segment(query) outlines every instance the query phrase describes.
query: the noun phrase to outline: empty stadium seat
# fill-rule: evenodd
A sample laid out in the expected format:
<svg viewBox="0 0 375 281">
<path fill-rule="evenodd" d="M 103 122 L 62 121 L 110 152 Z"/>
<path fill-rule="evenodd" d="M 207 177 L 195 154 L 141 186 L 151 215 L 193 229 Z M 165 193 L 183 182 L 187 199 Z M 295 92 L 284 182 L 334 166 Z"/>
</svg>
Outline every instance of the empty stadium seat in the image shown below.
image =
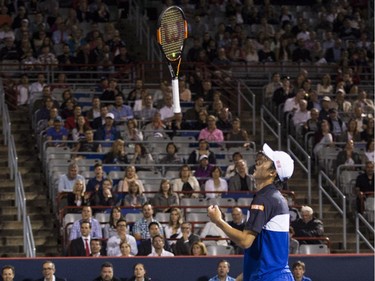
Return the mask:
<svg viewBox="0 0 375 281">
<path fill-rule="evenodd" d="M 207 255 L 213 256 L 222 255 L 232 255 L 235 253 L 234 250 L 233 246 L 214 245 L 208 245 L 207 248 Z"/>
<path fill-rule="evenodd" d="M 331 252 L 326 244 L 301 244 L 299 248 L 299 253 L 302 254 L 308 254 L 306 255 L 315 254 L 328 254 Z"/>
</svg>

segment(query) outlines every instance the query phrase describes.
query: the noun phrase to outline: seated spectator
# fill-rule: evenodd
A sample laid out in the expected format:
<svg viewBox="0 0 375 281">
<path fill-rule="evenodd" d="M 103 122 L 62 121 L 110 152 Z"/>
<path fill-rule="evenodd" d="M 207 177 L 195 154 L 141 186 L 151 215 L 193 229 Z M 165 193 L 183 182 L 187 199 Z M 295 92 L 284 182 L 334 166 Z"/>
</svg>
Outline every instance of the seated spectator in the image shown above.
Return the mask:
<svg viewBox="0 0 375 281">
<path fill-rule="evenodd" d="M 362 204 L 363 200 L 366 198 L 364 194 L 364 193 L 369 192 L 374 192 L 374 162 L 370 161 L 367 161 L 366 164 L 365 169 L 365 173 L 358 175 L 356 179 L 355 190 L 355 191 L 357 195 L 357 209 L 359 213 L 362 213 L 364 207 Z"/>
<path fill-rule="evenodd" d="M 49 127 L 46 132 L 46 139 L 48 142 L 47 146 L 51 146 L 60 147 L 64 146 L 67 144 L 65 142 L 68 138 L 69 133 L 67 129 L 65 129 L 62 125 L 62 120 L 60 116 L 58 116 L 54 119 L 53 126 L 54 127 Z"/>
<path fill-rule="evenodd" d="M 315 142 L 313 150 L 314 154 L 316 160 L 319 160 L 321 157 L 320 153 L 324 147 L 330 146 L 334 145 L 333 138 L 332 134 L 330 132 L 330 128 L 329 123 L 327 120 L 323 120 L 320 125 L 319 131 L 316 132 L 315 137 Z"/>
<path fill-rule="evenodd" d="M 200 185 L 202 188 L 208 178 L 211 176 L 212 169 L 216 166 L 209 164 L 207 155 L 201 155 L 199 160 L 199 164 L 196 168 L 195 174 L 194 174 L 198 179 Z"/>
<path fill-rule="evenodd" d="M 160 165 L 161 164 L 165 164 L 164 168 L 163 166 L 165 172 L 170 171 L 174 171 L 179 170 L 180 166 L 183 162 L 182 158 L 177 155 L 178 149 L 176 145 L 172 142 L 169 142 L 166 147 L 166 152 L 167 154 L 159 160 Z"/>
<path fill-rule="evenodd" d="M 91 108 L 85 112 L 85 115 L 90 122 L 93 122 L 94 119 L 100 117 L 101 115 L 101 109 L 102 105 L 100 100 L 99 97 L 95 96 L 92 99 Z M 92 124 L 91 125 L 92 127 Z"/>
<path fill-rule="evenodd" d="M 225 177 L 227 179 L 228 179 L 236 174 L 236 165 L 239 160 L 243 159 L 243 155 L 239 152 L 237 151 L 232 154 L 232 164 L 228 165 L 226 170 Z M 245 163 L 246 165 L 246 162 Z"/>
<path fill-rule="evenodd" d="M 289 98 L 293 97 L 293 88 L 290 82 L 290 78 L 287 76 L 283 76 L 281 79 L 282 87 L 277 88 L 273 93 L 272 98 L 272 102 L 276 110 L 277 110 L 280 105 L 284 103 Z"/>
<path fill-rule="evenodd" d="M 237 117 L 233 119 L 232 124 L 232 128 L 228 133 L 226 136 L 226 141 L 229 142 L 226 146 L 228 149 L 232 147 L 249 147 L 250 145 L 250 139 L 248 134 L 247 131 L 241 128 L 241 123 L 240 119 Z"/>
<path fill-rule="evenodd" d="M 331 130 L 331 134 L 332 134 L 334 139 L 337 140 L 340 138 L 340 137 L 347 129 L 345 122 L 338 116 L 338 113 L 336 109 L 332 108 L 330 109 L 329 110 L 329 116 L 327 119 L 330 125 Z"/>
<path fill-rule="evenodd" d="M 348 114 L 350 114 L 352 110 L 352 106 L 351 102 L 347 101 L 345 95 L 346 97 L 345 91 L 342 89 L 338 89 L 336 92 L 336 96 L 334 100 L 331 103 L 331 107 L 336 109 L 337 110 L 341 113 Z"/>
<path fill-rule="evenodd" d="M 200 236 L 200 238 L 228 238 L 228 236 L 224 233 L 222 229 L 221 229 L 214 223 L 210 221 L 206 223 L 201 231 Z M 216 241 L 205 241 L 204 243 L 207 245 L 221 245 L 225 246 L 229 245 L 227 240 L 218 240 Z M 225 220 L 225 215 L 222 211 L 222 219 Z"/>
<path fill-rule="evenodd" d="M 94 257 L 98 257 L 105 256 L 104 249 L 102 249 L 102 243 L 101 239 L 93 238 L 90 241 L 90 246 L 91 252 L 90 256 Z"/>
<path fill-rule="evenodd" d="M 71 130 L 71 137 L 73 141 L 78 142 L 85 139 L 85 133 L 86 131 L 91 129 L 91 128 L 88 121 L 87 120 L 83 115 L 81 115 L 77 117 L 76 127 Z"/>
<path fill-rule="evenodd" d="M 153 168 L 152 164 L 156 163 L 155 162 L 152 156 L 148 151 L 144 144 L 140 143 L 136 143 L 134 149 L 134 154 L 132 159 L 130 163 L 133 165 L 137 166 L 137 171 L 144 170 L 152 170 Z"/>
<path fill-rule="evenodd" d="M 142 141 L 143 139 L 143 135 L 142 131 L 138 129 L 138 123 L 136 119 L 130 119 L 129 121 L 128 119 L 127 125 L 125 128 L 124 135 L 124 139 L 127 141 Z"/>
<path fill-rule="evenodd" d="M 124 179 L 119 182 L 118 187 L 118 192 L 122 192 L 126 193 L 129 191 L 129 187 L 130 183 L 135 182 L 139 185 L 140 191 L 142 193 L 144 193 L 144 187 L 142 182 L 139 178 L 136 172 L 136 170 L 134 166 L 128 166 L 125 171 L 125 174 Z"/>
<path fill-rule="evenodd" d="M 304 123 L 303 127 L 302 134 L 304 138 L 307 133 L 312 133 L 312 135 L 308 137 L 308 140 L 312 139 L 318 131 L 320 127 L 319 112 L 319 110 L 315 108 L 312 108 L 310 111 L 310 118 Z"/>
<path fill-rule="evenodd" d="M 91 252 L 90 246 L 89 246 L 91 238 L 92 238 L 91 234 L 90 234 L 92 230 L 91 224 L 88 220 L 84 220 L 80 222 L 80 235 L 76 238 L 71 240 L 69 246 L 69 256 L 90 256 Z"/>
<path fill-rule="evenodd" d="M 243 231 L 245 226 L 245 221 L 241 208 L 237 207 L 233 207 L 231 213 L 232 217 L 232 221 L 229 221 L 228 224 L 232 227 L 238 230 Z M 234 247 L 235 253 L 236 254 L 243 254 L 243 249 L 234 242 L 235 241 L 230 240 L 230 245 Z"/>
<path fill-rule="evenodd" d="M 155 221 L 156 222 L 150 222 L 148 226 L 148 230 L 150 234 L 150 238 L 142 240 L 139 245 L 138 250 L 138 256 L 147 256 L 153 252 L 154 252 L 154 247 L 152 241 L 154 237 L 158 236 L 162 237 L 160 234 L 161 228 L 159 227 L 161 227 L 159 223 Z M 164 243 L 163 248 L 168 251 L 170 251 L 171 250 L 169 245 L 164 238 L 162 238 Z"/>
<path fill-rule="evenodd" d="M 229 190 L 230 191 L 249 191 L 253 189 L 253 186 L 251 178 L 248 173 L 248 171 L 246 163 L 243 159 L 241 159 L 236 162 L 235 168 L 236 172 L 233 176 L 230 177 L 228 182 Z"/>
<path fill-rule="evenodd" d="M 151 95 L 147 94 L 144 101 L 143 108 L 138 111 L 137 112 L 134 108 L 134 113 L 135 117 L 137 120 L 141 120 L 143 123 L 144 124 L 151 121 L 153 117 L 158 111 L 154 106 L 153 108 L 153 100 Z"/>
<path fill-rule="evenodd" d="M 158 193 L 156 193 L 152 199 L 153 205 L 157 207 L 156 211 L 159 212 L 170 212 L 172 206 L 178 206 L 179 204 L 179 198 L 177 194 L 173 192 L 170 182 L 168 179 L 162 179 L 160 183 L 160 187 Z"/>
<path fill-rule="evenodd" d="M 120 245 L 121 257 L 133 257 L 133 255 L 131 253 L 131 245 L 127 242 L 123 241 L 125 242 L 121 242 Z"/>
<path fill-rule="evenodd" d="M 84 184 L 84 189 L 86 189 L 85 184 L 85 179 L 82 175 L 78 174 L 78 170 L 79 170 L 77 163 L 73 163 L 68 166 L 68 173 L 64 174 L 59 177 L 58 188 L 58 192 L 71 192 L 73 191 L 73 187 L 76 181 L 77 180 L 81 180 Z"/>
<path fill-rule="evenodd" d="M 120 243 L 125 241 L 130 244 L 131 248 L 131 253 L 132 255 L 136 255 L 138 253 L 138 249 L 137 245 L 136 240 L 133 236 L 126 233 L 127 229 L 127 223 L 125 219 L 119 219 L 117 222 L 116 226 L 117 234 L 108 239 L 107 244 L 107 256 L 121 256 L 120 245 Z"/>
<path fill-rule="evenodd" d="M 365 162 L 370 161 L 375 162 L 375 144 L 374 139 L 370 139 L 366 144 L 365 155 Z"/>
<path fill-rule="evenodd" d="M 96 219 L 92 217 L 92 210 L 90 206 L 83 206 L 82 209 L 82 214 L 81 212 L 82 218 L 80 219 L 75 221 L 72 226 L 70 233 L 69 238 L 70 241 L 75 239 L 81 237 L 80 227 L 82 221 L 86 221 L 90 222 L 91 226 L 91 228 L 90 237 L 101 238 L 102 238 L 102 230 L 100 224 Z"/>
<path fill-rule="evenodd" d="M 174 113 L 173 120 L 166 123 L 165 126 L 166 126 L 165 129 L 173 132 L 167 132 L 167 134 L 169 137 L 169 138 L 173 139 L 174 136 L 179 136 L 184 135 L 184 132 L 182 131 L 191 130 L 191 128 L 190 124 L 186 122 L 183 118 L 183 114 L 181 113 Z"/>
<path fill-rule="evenodd" d="M 327 120 L 329 117 L 329 110 L 331 107 L 331 98 L 327 96 L 324 96 L 321 101 L 321 108 L 319 112 L 319 119 L 322 120 Z"/>
<path fill-rule="evenodd" d="M 76 104 L 74 107 L 73 112 L 73 116 L 70 116 L 66 118 L 65 123 L 65 128 L 69 130 L 70 132 L 75 128 L 77 127 L 77 124 L 79 116 L 82 116 L 82 110 L 81 106 Z"/>
<path fill-rule="evenodd" d="M 188 164 L 198 164 L 201 156 L 204 155 L 208 156 L 208 160 L 210 164 L 216 164 L 216 157 L 214 152 L 210 150 L 209 145 L 209 143 L 204 139 L 200 139 L 198 143 L 198 148 L 191 152 L 187 161 Z"/>
<path fill-rule="evenodd" d="M 164 132 L 166 127 L 163 122 L 161 118 L 161 116 L 159 112 L 155 112 L 152 118 L 151 122 L 144 126 L 143 131 L 145 139 L 147 139 L 150 137 L 159 138 L 162 140 L 163 138 L 167 138 L 167 136 L 165 132 Z"/>
<path fill-rule="evenodd" d="M 125 143 L 124 141 L 120 139 L 116 139 L 113 143 L 111 149 L 105 156 L 103 162 L 106 164 L 117 164 L 122 165 L 129 164 L 129 162 L 125 148 Z M 121 168 L 124 169 L 124 167 Z"/>
<path fill-rule="evenodd" d="M 101 189 L 102 189 L 102 185 L 105 178 L 103 170 L 103 166 L 102 163 L 99 162 L 94 165 L 94 172 L 95 176 L 94 177 L 89 179 L 86 186 L 86 191 L 91 192 L 95 192 Z"/>
<path fill-rule="evenodd" d="M 228 261 L 224 260 L 220 260 L 218 263 L 217 268 L 217 275 L 209 279 L 209 281 L 218 281 L 222 280 L 229 281 L 235 281 L 235 278 L 229 276 L 230 267 L 230 263 Z"/>
<path fill-rule="evenodd" d="M 104 239 L 108 239 L 117 234 L 117 223 L 120 219 L 124 219 L 124 218 L 121 212 L 121 207 L 117 206 L 113 206 L 111 210 L 108 224 L 105 224 L 103 231 L 103 237 Z"/>
<path fill-rule="evenodd" d="M 318 96 L 322 96 L 331 95 L 333 94 L 333 87 L 331 78 L 330 74 L 326 73 L 321 77 L 321 81 L 317 84 L 317 92 Z"/>
<path fill-rule="evenodd" d="M 358 132 L 357 127 L 357 123 L 354 119 L 350 119 L 347 123 L 347 129 L 341 133 L 341 134 L 337 139 L 338 142 L 345 142 L 345 143 L 350 140 L 357 142 L 361 140 L 361 134 Z"/>
<path fill-rule="evenodd" d="M 298 240 L 294 239 L 293 236 L 295 236 L 295 232 L 293 227 L 291 225 L 289 228 L 289 254 L 298 254 L 299 252 L 299 244 Z"/>
<path fill-rule="evenodd" d="M 165 93 L 164 96 L 164 103 L 162 107 L 161 107 L 159 111 L 161 118 L 161 120 L 165 123 L 166 123 L 173 120 L 174 118 L 173 101 L 172 94 L 170 93 Z"/>
<path fill-rule="evenodd" d="M 292 267 L 292 271 L 293 275 L 295 281 L 311 281 L 311 279 L 305 276 L 304 277 L 305 269 L 305 263 L 304 263 L 301 261 L 296 261 L 298 262 L 293 263 Z"/>
<path fill-rule="evenodd" d="M 97 129 L 95 135 L 94 139 L 98 141 L 107 141 L 101 145 L 105 147 L 111 146 L 109 141 L 113 141 L 119 139 L 120 135 L 116 128 L 114 124 L 114 115 L 111 113 L 107 113 L 105 119 L 105 124 Z"/>
<path fill-rule="evenodd" d="M 192 122 L 191 127 L 198 130 L 201 130 L 207 127 L 207 123 L 208 113 L 206 109 L 202 109 L 199 111 L 198 120 L 197 122 Z"/>
<path fill-rule="evenodd" d="M 359 90 L 358 93 L 357 98 L 353 103 L 353 108 L 358 107 L 358 106 L 362 108 L 362 111 L 366 114 L 373 114 L 375 108 L 374 107 L 374 103 L 372 99 L 368 99 L 367 96 L 367 92 L 364 90 Z"/>
<path fill-rule="evenodd" d="M 299 127 L 302 126 L 311 118 L 310 111 L 307 110 L 307 102 L 305 99 L 301 99 L 299 102 L 299 110 L 298 110 L 294 113 L 292 118 L 293 124 L 296 130 L 298 130 Z"/>
<path fill-rule="evenodd" d="M 140 207 L 145 203 L 147 202 L 147 198 L 144 194 L 140 192 L 140 188 L 138 184 L 137 183 L 133 181 L 134 182 L 129 183 L 128 189 L 128 193 L 125 196 L 121 204 L 121 205 L 126 206 L 131 206 L 135 208 L 139 208 Z"/>
<path fill-rule="evenodd" d="M 181 227 L 182 233 L 182 238 L 178 239 L 174 248 L 174 252 L 176 256 L 181 255 L 190 255 L 193 243 L 200 241 L 200 240 L 199 236 L 193 233 L 192 232 L 192 227 L 190 223 L 186 222 L 184 222 Z"/>
<path fill-rule="evenodd" d="M 199 241 L 195 242 L 194 242 L 191 247 L 191 255 L 194 256 L 207 256 L 207 250 L 206 246 L 203 242 Z"/>
<path fill-rule="evenodd" d="M 207 118 L 207 127 L 201 130 L 199 134 L 198 139 L 204 139 L 209 142 L 214 142 L 219 144 L 223 142 L 224 140 L 224 136 L 222 131 L 216 127 L 216 117 L 212 115 L 209 115 Z"/>
<path fill-rule="evenodd" d="M 336 158 L 336 172 L 340 165 L 350 166 L 363 163 L 361 157 L 358 153 L 354 151 L 354 144 L 353 140 L 348 140 L 345 145 L 344 149 L 338 153 L 337 157 Z M 346 167 L 343 169 L 347 170 L 354 170 L 357 168 L 351 167 Z M 342 172 L 344 170 L 342 169 L 341 169 Z"/>
<path fill-rule="evenodd" d="M 106 104 L 102 104 L 100 108 L 100 116 L 97 117 L 93 119 L 91 123 L 91 127 L 95 130 L 105 125 L 106 121 L 105 122 L 106 117 L 109 112 L 108 110 L 108 106 Z"/>
<path fill-rule="evenodd" d="M 43 100 L 43 105 L 36 113 L 36 120 L 34 120 L 38 123 L 41 120 L 45 120 L 49 119 L 50 115 L 50 110 L 55 107 L 52 99 L 53 98 L 47 97 Z"/>
<path fill-rule="evenodd" d="M 37 124 L 37 129 L 36 127 L 37 134 L 39 134 L 43 131 L 51 127 L 53 127 L 53 125 L 55 118 L 59 117 L 59 113 L 57 108 L 56 107 L 52 107 L 49 111 L 49 118 L 47 119 L 40 120 Z"/>
<path fill-rule="evenodd" d="M 198 96 L 197 96 L 194 101 L 194 107 L 187 109 L 187 110 L 184 114 L 184 118 L 189 121 L 192 121 L 197 122 L 199 119 L 199 113 L 202 109 L 206 109 L 204 105 L 204 100 L 202 97 Z"/>
<path fill-rule="evenodd" d="M 295 236 L 300 238 L 301 237 L 320 237 L 324 235 L 323 223 L 319 220 L 313 216 L 313 209 L 308 206 L 302 206 L 301 211 L 301 217 L 292 222 L 291 224 L 295 232 Z M 322 243 L 318 240 L 299 240 L 299 244 L 319 244 Z"/>
<path fill-rule="evenodd" d="M 112 180 L 108 178 L 107 178 L 105 179 L 104 179 L 102 184 L 102 188 L 94 192 L 92 196 L 91 202 L 91 206 L 107 206 L 111 207 L 115 205 L 117 201 L 117 195 L 112 193 Z"/>
<path fill-rule="evenodd" d="M 118 95 L 122 95 L 121 91 L 115 78 L 111 78 L 109 82 L 108 88 L 106 88 L 100 97 L 100 99 L 103 103 L 103 101 L 107 102 L 107 104 L 114 104 L 116 98 L 114 98 Z"/>
<path fill-rule="evenodd" d="M 133 234 L 137 241 L 138 240 L 147 239 L 151 238 L 151 236 L 148 227 L 151 222 L 155 222 L 159 225 L 160 233 L 162 236 L 163 234 L 163 230 L 160 224 L 157 220 L 153 218 L 154 212 L 153 206 L 148 202 L 147 202 L 142 205 L 142 213 L 143 217 L 139 219 L 134 223 L 133 228 Z"/>
<path fill-rule="evenodd" d="M 135 118 L 132 110 L 130 106 L 124 104 L 123 94 L 116 94 L 115 99 L 114 105 L 109 112 L 113 113 L 116 124 L 120 124 L 125 123 L 127 120 Z"/>
<path fill-rule="evenodd" d="M 175 255 L 171 252 L 164 249 L 164 246 L 169 244 L 165 242 L 164 238 L 160 235 L 156 235 L 152 238 L 152 242 L 153 250 L 148 256 L 156 257 L 161 256 L 173 256 Z"/>
<path fill-rule="evenodd" d="M 84 138 L 80 139 L 78 143 L 76 144 L 72 150 L 74 152 L 86 152 L 90 153 L 102 152 L 102 147 L 100 143 L 94 141 L 94 133 L 92 129 L 91 128 L 84 131 Z M 76 160 L 86 158 L 86 154 L 78 154 L 74 156 Z"/>
<path fill-rule="evenodd" d="M 180 169 L 179 175 L 180 176 L 172 181 L 173 191 L 177 193 L 178 194 L 180 198 L 192 198 L 190 197 L 197 198 L 199 195 L 200 191 L 200 187 L 199 183 L 197 179 L 192 173 L 191 169 L 189 165 L 183 164 Z"/>
<path fill-rule="evenodd" d="M 228 185 L 227 181 L 223 178 L 221 177 L 222 175 L 222 171 L 219 167 L 215 166 L 211 171 L 211 178 L 206 181 L 204 187 L 205 192 L 205 197 L 208 198 L 218 198 L 222 196 L 222 192 L 227 192 L 228 190 Z M 217 193 L 212 193 L 214 192 L 219 192 Z"/>
<path fill-rule="evenodd" d="M 231 130 L 233 126 L 232 123 L 233 117 L 232 119 L 232 114 L 227 107 L 223 107 L 219 112 L 216 124 L 217 128 L 221 130 L 225 133 L 226 133 Z"/>
<path fill-rule="evenodd" d="M 180 209 L 175 207 L 171 207 L 173 208 L 170 208 L 170 215 L 168 224 L 164 225 L 164 230 L 165 238 L 168 239 L 178 239 L 182 237 L 181 226 L 183 222 L 183 220 L 182 213 Z M 170 240 L 167 242 L 171 245 L 173 245 L 177 242 L 174 240 Z"/>
<path fill-rule="evenodd" d="M 77 179 L 74 184 L 72 192 L 69 192 L 67 198 L 68 206 L 76 206 L 78 207 L 86 205 L 90 205 L 90 194 L 86 193 L 84 181 Z"/>
<path fill-rule="evenodd" d="M 74 109 L 76 105 L 76 101 L 72 98 L 70 98 L 65 102 L 65 106 L 63 107 L 60 106 L 61 116 L 62 118 L 66 120 L 68 118 L 72 116 L 74 116 Z"/>
<path fill-rule="evenodd" d="M 363 141 L 367 142 L 374 138 L 374 126 L 375 122 L 374 118 L 368 118 L 366 128 L 360 133 L 360 137 L 361 141 Z"/>
</svg>

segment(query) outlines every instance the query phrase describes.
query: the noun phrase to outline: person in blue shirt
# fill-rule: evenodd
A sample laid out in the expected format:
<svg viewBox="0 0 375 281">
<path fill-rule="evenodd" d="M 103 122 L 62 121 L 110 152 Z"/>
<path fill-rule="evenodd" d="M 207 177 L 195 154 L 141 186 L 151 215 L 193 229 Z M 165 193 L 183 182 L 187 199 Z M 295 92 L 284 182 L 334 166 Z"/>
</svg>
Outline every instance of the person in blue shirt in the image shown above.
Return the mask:
<svg viewBox="0 0 375 281">
<path fill-rule="evenodd" d="M 218 264 L 217 271 L 217 275 L 209 279 L 209 281 L 235 281 L 235 278 L 229 276 L 230 266 L 229 262 L 225 260 L 220 260 Z"/>
<path fill-rule="evenodd" d="M 282 151 L 274 151 L 266 144 L 264 144 L 262 154 L 257 160 L 255 169 L 252 176 L 255 183 L 256 193 L 249 208 L 246 221 L 245 226 L 243 231 L 233 228 L 221 218 L 221 213 L 219 207 L 211 205 L 208 209 L 208 215 L 212 221 L 225 232 L 229 239 L 244 249 L 243 272 L 243 281 L 294 281 L 293 277 L 288 265 L 289 239 L 289 211 L 287 201 L 282 195 L 279 189 L 281 184 L 292 176 L 294 168 L 294 163 L 291 157 L 286 153 Z"/>
<path fill-rule="evenodd" d="M 312 281 L 311 278 L 304 276 L 305 270 L 305 263 L 301 261 L 296 261 L 298 262 L 293 263 L 292 268 L 293 276 L 295 281 Z"/>
</svg>

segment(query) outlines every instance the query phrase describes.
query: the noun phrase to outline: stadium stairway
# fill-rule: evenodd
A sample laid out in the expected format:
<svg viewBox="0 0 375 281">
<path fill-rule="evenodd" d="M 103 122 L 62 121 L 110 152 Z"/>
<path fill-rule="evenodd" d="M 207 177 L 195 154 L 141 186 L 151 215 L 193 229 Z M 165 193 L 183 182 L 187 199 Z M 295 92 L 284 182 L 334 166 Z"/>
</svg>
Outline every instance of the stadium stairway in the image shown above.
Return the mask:
<svg viewBox="0 0 375 281">
<path fill-rule="evenodd" d="M 12 124 L 12 131 L 15 141 L 18 159 L 18 166 L 21 173 L 26 197 L 27 212 L 30 217 L 35 243 L 37 256 L 54 256 L 59 255 L 58 235 L 55 225 L 55 217 L 52 213 L 50 201 L 46 196 L 47 190 L 42 177 L 41 168 L 41 164 L 39 160 L 35 149 L 35 140 L 32 136 L 32 132 L 27 112 L 22 110 L 10 111 L 10 115 Z M 17 207 L 15 207 L 15 182 L 10 179 L 8 165 L 8 147 L 4 146 L 3 137 L 1 134 L 0 145 L 0 213 L 1 217 L 0 226 L 0 257 L 15 257 L 24 256 L 23 249 L 23 230 L 22 221 L 17 221 Z"/>
</svg>

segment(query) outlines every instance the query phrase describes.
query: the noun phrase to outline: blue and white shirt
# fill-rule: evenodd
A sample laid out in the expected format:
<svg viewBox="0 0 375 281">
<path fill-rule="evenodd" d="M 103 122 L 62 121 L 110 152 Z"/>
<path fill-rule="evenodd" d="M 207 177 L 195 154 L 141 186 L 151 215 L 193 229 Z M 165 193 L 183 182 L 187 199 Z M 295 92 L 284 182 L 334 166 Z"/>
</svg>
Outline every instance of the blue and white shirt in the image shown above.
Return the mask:
<svg viewBox="0 0 375 281">
<path fill-rule="evenodd" d="M 290 280 L 293 280 L 288 264 L 289 238 L 289 209 L 286 200 L 282 195 L 275 185 L 271 184 L 263 188 L 256 193 L 251 204 L 247 221 L 245 225 L 245 229 L 258 234 L 251 247 L 245 249 L 244 258 L 244 266 L 243 281 L 278 280 L 278 276 L 283 275 L 290 275 Z"/>
</svg>

